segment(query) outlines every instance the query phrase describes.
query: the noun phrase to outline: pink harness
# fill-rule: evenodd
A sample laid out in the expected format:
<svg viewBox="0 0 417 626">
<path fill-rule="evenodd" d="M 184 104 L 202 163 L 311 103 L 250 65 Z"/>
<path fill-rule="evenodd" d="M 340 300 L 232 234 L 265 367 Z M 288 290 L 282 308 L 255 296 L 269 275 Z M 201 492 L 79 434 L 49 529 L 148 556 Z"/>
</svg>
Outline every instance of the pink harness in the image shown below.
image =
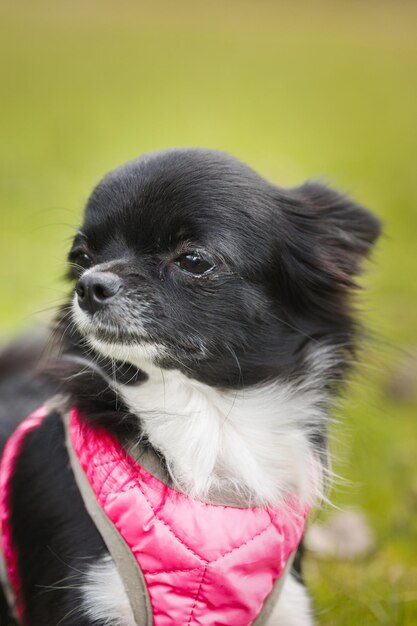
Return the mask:
<svg viewBox="0 0 417 626">
<path fill-rule="evenodd" d="M 250 626 L 261 612 L 265 601 L 285 568 L 288 560 L 297 547 L 304 531 L 306 513 L 294 498 L 283 507 L 242 508 L 209 504 L 191 498 L 171 488 L 149 473 L 127 454 L 118 440 L 103 427 L 92 427 L 88 422 L 81 419 L 76 409 L 71 409 L 69 419 L 69 434 L 73 449 L 101 508 L 126 543 L 143 575 L 149 597 L 152 613 L 150 622 L 156 626 L 169 626 L 183 624 L 189 626 Z M 17 563 L 17 552 L 13 542 L 10 520 L 10 478 L 26 434 L 39 426 L 47 412 L 41 407 L 22 423 L 7 442 L 0 467 L 0 515 L 2 547 L 9 583 L 13 591 L 17 616 L 24 621 L 24 610 Z"/>
</svg>

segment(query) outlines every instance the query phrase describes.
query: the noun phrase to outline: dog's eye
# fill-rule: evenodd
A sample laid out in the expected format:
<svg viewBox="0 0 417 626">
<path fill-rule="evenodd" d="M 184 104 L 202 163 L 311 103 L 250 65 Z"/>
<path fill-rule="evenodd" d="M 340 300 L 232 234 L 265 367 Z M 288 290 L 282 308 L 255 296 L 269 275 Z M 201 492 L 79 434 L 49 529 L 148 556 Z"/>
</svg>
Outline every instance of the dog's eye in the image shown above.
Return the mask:
<svg viewBox="0 0 417 626">
<path fill-rule="evenodd" d="M 68 258 L 70 263 L 83 269 L 86 269 L 90 267 L 92 263 L 90 256 L 82 249 L 73 249 L 69 254 Z"/>
<path fill-rule="evenodd" d="M 186 273 L 191 274 L 196 276 L 200 276 L 207 273 L 211 271 L 215 268 L 215 264 L 210 260 L 205 258 L 198 252 L 189 252 L 191 253 L 184 254 L 180 256 L 174 261 L 177 266 Z"/>
</svg>

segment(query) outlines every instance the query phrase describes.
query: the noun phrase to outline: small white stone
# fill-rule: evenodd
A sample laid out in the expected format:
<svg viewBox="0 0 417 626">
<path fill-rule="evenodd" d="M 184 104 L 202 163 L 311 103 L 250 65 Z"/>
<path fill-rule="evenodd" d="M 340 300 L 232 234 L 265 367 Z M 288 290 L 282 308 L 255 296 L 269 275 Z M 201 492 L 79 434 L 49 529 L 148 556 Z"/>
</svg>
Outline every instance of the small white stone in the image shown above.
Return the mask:
<svg viewBox="0 0 417 626">
<path fill-rule="evenodd" d="M 358 511 L 350 511 L 339 511 L 330 515 L 326 522 L 313 524 L 308 528 L 305 538 L 305 544 L 308 550 L 321 557 L 330 558 L 335 558 L 343 560 L 349 560 L 365 556 L 375 547 L 375 540 L 374 535 L 364 514 Z"/>
</svg>

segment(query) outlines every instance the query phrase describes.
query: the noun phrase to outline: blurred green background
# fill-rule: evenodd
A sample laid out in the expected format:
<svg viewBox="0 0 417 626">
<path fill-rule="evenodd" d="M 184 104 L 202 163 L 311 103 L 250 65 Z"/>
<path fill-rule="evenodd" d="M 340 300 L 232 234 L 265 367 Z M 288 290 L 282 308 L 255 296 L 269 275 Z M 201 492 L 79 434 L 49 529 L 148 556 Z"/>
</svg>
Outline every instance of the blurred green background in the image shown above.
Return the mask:
<svg viewBox="0 0 417 626">
<path fill-rule="evenodd" d="M 64 298 L 67 288 L 61 278 L 68 244 L 92 185 L 109 169 L 145 151 L 175 146 L 202 146 L 228 150 L 280 185 L 293 185 L 318 176 L 379 213 L 385 223 L 385 234 L 362 282 L 369 288 L 360 298 L 363 315 L 377 336 L 373 346 L 365 346 L 363 367 L 349 386 L 334 434 L 335 469 L 343 478 L 334 489 L 331 500 L 342 508 L 358 507 L 366 513 L 376 538 L 375 551 L 358 561 L 326 561 L 309 554 L 306 571 L 320 625 L 417 624 L 417 474 L 416 383 L 417 327 L 417 131 L 417 3 L 400 1 L 292 2 L 254 1 L 99 2 L 76 1 L 0 2 L 0 30 L 1 113 L 0 120 L 0 272 L 1 290 L 0 337 L 3 341 L 51 317 L 53 308 Z"/>
</svg>

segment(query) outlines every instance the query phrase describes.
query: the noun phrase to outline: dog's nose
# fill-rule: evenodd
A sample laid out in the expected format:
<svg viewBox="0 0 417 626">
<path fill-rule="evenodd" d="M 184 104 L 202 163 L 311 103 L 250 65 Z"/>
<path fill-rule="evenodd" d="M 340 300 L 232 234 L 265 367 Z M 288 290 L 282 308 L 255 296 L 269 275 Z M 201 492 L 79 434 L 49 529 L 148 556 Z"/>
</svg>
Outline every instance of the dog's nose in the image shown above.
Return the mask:
<svg viewBox="0 0 417 626">
<path fill-rule="evenodd" d="M 120 290 L 122 286 L 122 280 L 115 274 L 108 272 L 93 272 L 87 274 L 79 279 L 75 288 L 78 298 L 79 307 L 91 314 L 106 306 L 116 295 Z"/>
</svg>

